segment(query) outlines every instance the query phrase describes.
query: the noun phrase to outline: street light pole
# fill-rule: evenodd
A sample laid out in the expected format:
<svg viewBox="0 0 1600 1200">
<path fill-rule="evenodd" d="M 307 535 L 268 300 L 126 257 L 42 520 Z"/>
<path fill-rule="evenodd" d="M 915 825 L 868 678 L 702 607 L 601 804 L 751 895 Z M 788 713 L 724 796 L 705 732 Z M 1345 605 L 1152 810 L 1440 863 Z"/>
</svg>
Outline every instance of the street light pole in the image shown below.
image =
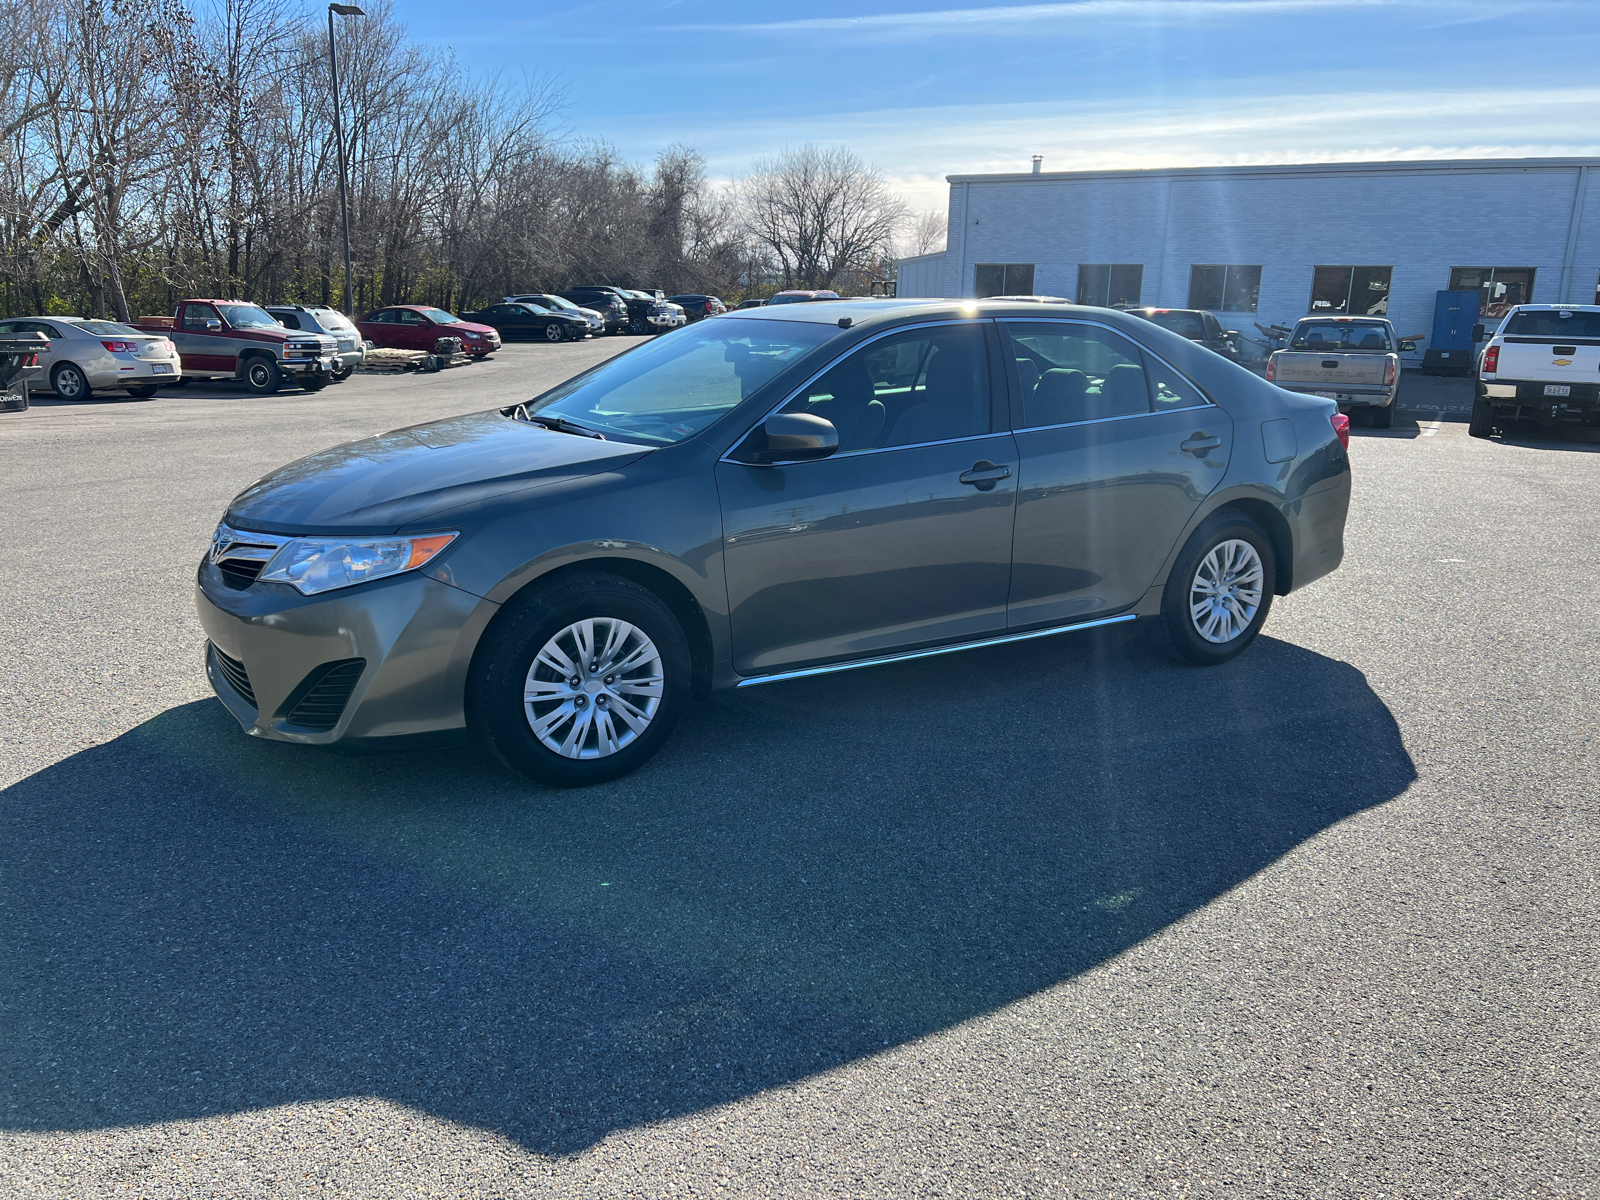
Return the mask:
<svg viewBox="0 0 1600 1200">
<path fill-rule="evenodd" d="M 336 46 L 334 34 L 334 15 L 351 16 L 365 16 L 364 10 L 354 5 L 330 3 L 328 7 L 328 30 L 332 76 L 334 117 L 340 177 L 340 195 L 343 231 L 344 273 L 344 308 L 346 316 L 354 316 L 350 236 L 347 194 L 348 184 L 342 121 Z"/>
</svg>

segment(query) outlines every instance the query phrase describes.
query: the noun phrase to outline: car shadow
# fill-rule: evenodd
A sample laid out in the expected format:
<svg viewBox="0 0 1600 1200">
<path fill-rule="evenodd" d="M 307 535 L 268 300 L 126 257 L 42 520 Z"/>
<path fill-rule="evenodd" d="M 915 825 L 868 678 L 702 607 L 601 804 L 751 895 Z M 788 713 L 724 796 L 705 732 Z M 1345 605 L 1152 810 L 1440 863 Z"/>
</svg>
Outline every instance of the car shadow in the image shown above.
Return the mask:
<svg viewBox="0 0 1600 1200">
<path fill-rule="evenodd" d="M 1600 450 L 1600 429 L 1585 427 L 1546 427 L 1533 422 L 1513 422 L 1489 441 L 1530 448 L 1592 453 Z"/>
<path fill-rule="evenodd" d="M 1400 795 L 1416 776 L 1393 717 L 1354 667 L 1268 637 L 1229 666 L 1203 671 L 1170 664 L 1139 640 L 1110 636 L 1037 642 L 738 692 L 695 706 L 658 759 L 620 782 L 576 792 L 537 789 L 471 751 L 356 758 L 248 739 L 211 699 L 170 709 L 112 742 L 78 753 L 0 792 L 7 837 L 0 842 L 0 998 L 7 1129 L 78 1129 L 189 1118 L 313 1099 L 372 1094 L 501 1133 L 538 1152 L 576 1152 L 615 1130 L 735 1100 L 980 1015 L 1079 974 L 1193 912 L 1343 818 Z"/>
</svg>

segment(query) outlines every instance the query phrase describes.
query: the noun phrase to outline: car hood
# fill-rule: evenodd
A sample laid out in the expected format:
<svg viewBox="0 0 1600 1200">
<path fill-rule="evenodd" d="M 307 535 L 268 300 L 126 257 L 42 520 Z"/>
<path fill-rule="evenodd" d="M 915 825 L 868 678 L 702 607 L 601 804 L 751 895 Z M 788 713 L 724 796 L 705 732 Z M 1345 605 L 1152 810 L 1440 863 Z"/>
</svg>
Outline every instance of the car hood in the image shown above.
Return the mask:
<svg viewBox="0 0 1600 1200">
<path fill-rule="evenodd" d="M 490 411 L 403 429 L 340 445 L 298 460 L 258 480 L 234 499 L 224 520 L 242 529 L 289 534 L 391 531 L 519 491 L 542 487 L 617 468 L 652 451 L 648 447 L 556 432 Z"/>
</svg>

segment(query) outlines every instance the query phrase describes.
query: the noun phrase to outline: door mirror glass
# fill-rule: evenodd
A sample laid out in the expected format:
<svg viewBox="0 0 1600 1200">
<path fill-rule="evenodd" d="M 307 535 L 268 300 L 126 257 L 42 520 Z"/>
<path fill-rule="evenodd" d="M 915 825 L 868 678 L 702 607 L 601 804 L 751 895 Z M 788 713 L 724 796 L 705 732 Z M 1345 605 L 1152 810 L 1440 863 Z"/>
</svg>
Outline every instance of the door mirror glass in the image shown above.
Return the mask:
<svg viewBox="0 0 1600 1200">
<path fill-rule="evenodd" d="M 839 447 L 838 433 L 834 425 L 826 419 L 806 413 L 778 413 L 768 418 L 763 427 L 766 438 L 766 447 L 755 451 L 754 461 L 766 464 L 794 461 L 803 461 L 826 457 L 834 453 Z"/>
<path fill-rule="evenodd" d="M 1475 343 L 1485 340 L 1485 327 L 1482 323 L 1473 325 L 1472 338 Z"/>
</svg>

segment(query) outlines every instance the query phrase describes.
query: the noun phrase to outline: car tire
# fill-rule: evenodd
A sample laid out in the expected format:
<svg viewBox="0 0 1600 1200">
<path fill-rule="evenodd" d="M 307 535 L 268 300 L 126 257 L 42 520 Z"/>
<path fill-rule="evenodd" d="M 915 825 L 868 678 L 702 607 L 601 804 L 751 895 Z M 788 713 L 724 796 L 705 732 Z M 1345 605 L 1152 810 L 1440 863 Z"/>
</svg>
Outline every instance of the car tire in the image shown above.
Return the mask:
<svg viewBox="0 0 1600 1200">
<path fill-rule="evenodd" d="M 1491 437 L 1494 431 L 1493 418 L 1493 407 L 1485 396 L 1479 396 L 1475 399 L 1469 420 L 1468 433 L 1472 438 L 1486 439 Z"/>
<path fill-rule="evenodd" d="M 1207 520 L 1188 540 L 1169 573 L 1158 620 L 1160 634 L 1167 650 L 1176 658 L 1198 665 L 1218 665 L 1239 656 L 1252 643 L 1270 614 L 1276 570 L 1272 541 L 1258 523 L 1240 512 L 1224 511 Z"/>
<path fill-rule="evenodd" d="M 156 393 L 158 389 L 157 385 L 143 385 L 145 386 L 128 387 L 124 389 L 130 396 L 136 399 L 144 400 L 152 398 Z"/>
<path fill-rule="evenodd" d="M 71 401 L 86 400 L 92 398 L 92 390 L 84 373 L 75 363 L 62 363 L 55 366 L 50 373 L 50 383 L 56 395 L 61 399 Z"/>
<path fill-rule="evenodd" d="M 645 318 L 636 315 L 629 318 L 628 327 L 632 335 L 644 335 L 650 332 L 649 323 Z"/>
<path fill-rule="evenodd" d="M 332 383 L 341 383 L 347 380 L 356 371 L 354 366 L 337 369 L 332 372 L 329 381 Z"/>
<path fill-rule="evenodd" d="M 1397 406 L 1397 398 L 1383 408 L 1372 411 L 1371 422 L 1373 428 L 1384 429 L 1392 428 Z"/>
<path fill-rule="evenodd" d="M 320 375 L 313 377 L 305 378 L 299 381 L 303 390 L 307 392 L 318 392 L 326 388 L 331 381 L 331 375 Z"/>
<path fill-rule="evenodd" d="M 279 391 L 283 382 L 283 374 L 274 361 L 265 357 L 257 356 L 247 360 L 243 370 L 243 377 L 247 390 L 253 394 L 262 396 L 273 395 Z"/>
<path fill-rule="evenodd" d="M 544 331 L 545 340 L 551 343 L 558 343 L 563 342 L 566 338 L 563 328 L 558 324 L 553 322 L 546 325 Z"/>
<path fill-rule="evenodd" d="M 468 721 L 476 738 L 504 765 L 539 783 L 557 787 L 582 787 L 615 779 L 640 767 L 660 749 L 677 721 L 690 692 L 692 663 L 686 637 L 671 610 L 647 588 L 621 577 L 582 572 L 527 590 L 503 611 L 477 648 L 469 678 L 467 701 Z M 585 664 L 579 651 L 585 628 L 594 657 Z M 606 665 L 631 661 L 636 665 L 608 674 Z"/>
</svg>

